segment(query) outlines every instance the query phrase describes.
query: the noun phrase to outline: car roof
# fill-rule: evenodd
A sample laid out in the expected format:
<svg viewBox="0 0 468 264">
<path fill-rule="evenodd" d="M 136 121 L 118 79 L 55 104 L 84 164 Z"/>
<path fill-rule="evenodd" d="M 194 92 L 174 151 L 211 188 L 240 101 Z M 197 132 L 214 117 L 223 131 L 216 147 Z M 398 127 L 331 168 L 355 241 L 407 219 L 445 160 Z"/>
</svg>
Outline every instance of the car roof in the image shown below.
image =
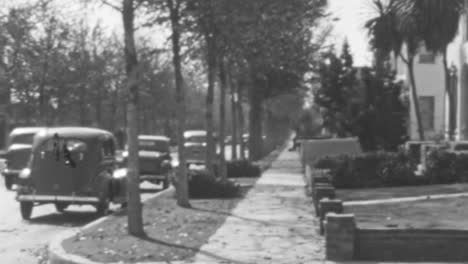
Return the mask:
<svg viewBox="0 0 468 264">
<path fill-rule="evenodd" d="M 56 132 L 60 137 L 73 138 L 71 137 L 82 138 L 95 138 L 99 136 L 104 135 L 113 136 L 113 134 L 108 131 L 102 129 L 87 127 L 54 127 L 50 128 L 43 129 L 43 130 L 36 134 L 36 138 L 52 138 Z"/>
<path fill-rule="evenodd" d="M 138 139 L 142 140 L 146 140 L 163 141 L 170 141 L 170 138 L 166 136 L 160 135 L 140 135 L 139 134 Z"/>
<path fill-rule="evenodd" d="M 44 127 L 19 127 L 15 128 L 11 131 L 10 135 L 14 135 L 27 134 L 36 133 L 46 128 Z"/>
<path fill-rule="evenodd" d="M 207 135 L 207 131 L 203 130 L 189 130 L 184 132 L 184 137 L 201 136 L 205 136 Z"/>
</svg>

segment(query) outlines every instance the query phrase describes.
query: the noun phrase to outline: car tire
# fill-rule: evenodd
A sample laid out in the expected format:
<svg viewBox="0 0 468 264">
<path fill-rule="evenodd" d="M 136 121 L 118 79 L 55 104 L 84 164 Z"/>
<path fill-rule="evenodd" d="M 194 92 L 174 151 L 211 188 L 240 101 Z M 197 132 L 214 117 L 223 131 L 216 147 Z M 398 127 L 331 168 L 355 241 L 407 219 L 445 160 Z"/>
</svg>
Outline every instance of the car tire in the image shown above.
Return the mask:
<svg viewBox="0 0 468 264">
<path fill-rule="evenodd" d="M 11 190 L 12 188 L 13 182 L 13 178 L 10 176 L 4 176 L 4 180 L 5 186 L 7 190 Z"/>
<path fill-rule="evenodd" d="M 61 213 L 65 212 L 64 211 L 69 205 L 68 203 L 55 203 L 56 210 Z"/>
<path fill-rule="evenodd" d="M 104 199 L 104 200 L 100 202 L 100 203 L 96 205 L 96 210 L 98 215 L 100 216 L 104 216 L 109 214 L 109 211 L 110 203 L 109 199 Z"/>
<path fill-rule="evenodd" d="M 166 180 L 163 181 L 163 190 L 167 189 L 168 187 L 169 189 L 169 183 L 170 185 L 169 180 L 167 176 Z"/>
<path fill-rule="evenodd" d="M 21 215 L 24 220 L 30 220 L 31 215 L 32 213 L 33 207 L 33 203 L 31 202 L 20 202 L 20 207 Z"/>
</svg>

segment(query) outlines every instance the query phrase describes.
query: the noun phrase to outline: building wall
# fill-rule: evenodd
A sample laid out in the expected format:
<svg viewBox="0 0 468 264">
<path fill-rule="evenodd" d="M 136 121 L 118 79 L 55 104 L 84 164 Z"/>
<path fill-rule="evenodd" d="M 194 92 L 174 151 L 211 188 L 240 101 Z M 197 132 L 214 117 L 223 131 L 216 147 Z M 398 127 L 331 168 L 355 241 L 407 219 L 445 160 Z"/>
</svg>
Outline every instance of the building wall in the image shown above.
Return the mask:
<svg viewBox="0 0 468 264">
<path fill-rule="evenodd" d="M 423 47 L 423 53 L 415 57 L 414 68 L 416 87 L 418 97 L 429 98 L 433 98 L 433 109 L 429 109 L 433 113 L 427 113 L 431 118 L 431 122 L 426 119 L 425 123 L 431 123 L 431 127 L 427 126 L 424 131 L 426 139 L 434 139 L 443 137 L 446 129 L 445 115 L 446 113 L 446 102 L 444 86 L 445 81 L 442 60 L 441 56 L 435 56 L 435 59 L 433 63 L 424 63 L 420 62 L 421 56 L 426 55 Z M 410 110 L 409 133 L 411 139 L 415 140 L 419 139 L 416 116 L 411 91 L 408 90 L 410 98 Z M 397 67 L 397 74 L 409 89 L 410 85 L 408 70 L 406 64 L 399 58 L 396 63 Z M 421 112 L 426 112 L 423 105 L 420 103 Z M 423 119 L 428 117 L 421 116 Z"/>
<path fill-rule="evenodd" d="M 466 83 L 467 73 L 466 69 L 467 55 L 467 48 L 467 18 L 465 14 L 460 20 L 460 24 L 458 34 L 454 41 L 448 46 L 447 55 L 448 66 L 451 67 L 452 65 L 456 67 L 457 71 L 456 71 L 458 79 L 457 86 L 457 108 L 456 115 L 457 117 L 456 140 L 464 140 L 468 139 L 468 132 L 467 128 L 468 120 L 468 94 L 466 91 L 467 81 Z"/>
</svg>

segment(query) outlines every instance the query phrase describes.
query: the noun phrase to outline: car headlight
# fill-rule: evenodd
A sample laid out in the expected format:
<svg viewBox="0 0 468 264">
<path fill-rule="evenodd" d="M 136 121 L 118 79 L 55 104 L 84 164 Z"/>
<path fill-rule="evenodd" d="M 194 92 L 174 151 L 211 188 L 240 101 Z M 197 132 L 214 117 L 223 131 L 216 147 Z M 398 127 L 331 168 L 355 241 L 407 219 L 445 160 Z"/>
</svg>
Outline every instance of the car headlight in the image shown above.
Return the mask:
<svg viewBox="0 0 468 264">
<path fill-rule="evenodd" d="M 169 168 L 173 165 L 172 164 L 170 160 L 164 160 L 163 162 L 162 160 L 161 166 L 164 168 Z"/>
<path fill-rule="evenodd" d="M 29 168 L 25 168 L 22 170 L 21 171 L 18 177 L 21 179 L 28 179 L 30 177 L 31 171 Z"/>
<path fill-rule="evenodd" d="M 115 178 L 120 179 L 118 178 L 123 178 L 127 176 L 127 169 L 125 168 L 121 168 L 123 169 L 118 169 L 114 171 L 113 176 Z"/>
</svg>

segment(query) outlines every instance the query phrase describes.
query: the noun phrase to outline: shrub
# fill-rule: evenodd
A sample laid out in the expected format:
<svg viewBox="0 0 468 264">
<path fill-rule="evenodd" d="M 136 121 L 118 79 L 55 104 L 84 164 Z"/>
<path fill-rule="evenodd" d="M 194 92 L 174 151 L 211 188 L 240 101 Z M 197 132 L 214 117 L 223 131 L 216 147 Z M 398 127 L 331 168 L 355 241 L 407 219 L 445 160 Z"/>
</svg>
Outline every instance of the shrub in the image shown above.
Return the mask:
<svg viewBox="0 0 468 264">
<path fill-rule="evenodd" d="M 252 163 L 247 160 L 235 160 L 233 161 L 229 161 L 226 163 L 227 169 L 227 177 L 229 178 L 250 177 L 259 177 L 261 174 L 261 170 L 259 166 Z"/>
<path fill-rule="evenodd" d="M 211 176 L 205 171 L 192 171 L 191 176 L 189 182 L 189 194 L 191 198 L 231 198 L 240 196 L 240 186 L 229 180 L 225 181 L 220 180 L 219 178 L 215 178 Z"/>
<path fill-rule="evenodd" d="M 468 154 L 458 154 L 440 149 L 431 151 L 427 157 L 426 162 L 426 170 L 425 175 L 431 183 L 438 184 L 444 184 L 460 182 L 468 182 Z"/>
<path fill-rule="evenodd" d="M 410 159 L 406 153 L 402 151 L 403 152 L 391 153 L 387 153 L 388 157 L 383 160 L 379 166 L 378 175 L 381 182 L 383 186 L 387 186 L 392 187 L 397 186 L 418 185 L 427 183 L 426 178 L 422 177 L 417 177 L 414 173 L 416 167 L 414 162 Z"/>
<path fill-rule="evenodd" d="M 367 153 L 356 156 L 347 156 L 343 155 L 332 157 L 326 157 L 317 161 L 315 165 L 316 168 L 329 169 L 333 178 L 333 185 L 337 188 L 369 188 L 393 186 L 413 185 L 422 183 L 422 179 L 414 176 L 414 165 L 405 152 L 377 152 L 373 153 Z"/>
</svg>

